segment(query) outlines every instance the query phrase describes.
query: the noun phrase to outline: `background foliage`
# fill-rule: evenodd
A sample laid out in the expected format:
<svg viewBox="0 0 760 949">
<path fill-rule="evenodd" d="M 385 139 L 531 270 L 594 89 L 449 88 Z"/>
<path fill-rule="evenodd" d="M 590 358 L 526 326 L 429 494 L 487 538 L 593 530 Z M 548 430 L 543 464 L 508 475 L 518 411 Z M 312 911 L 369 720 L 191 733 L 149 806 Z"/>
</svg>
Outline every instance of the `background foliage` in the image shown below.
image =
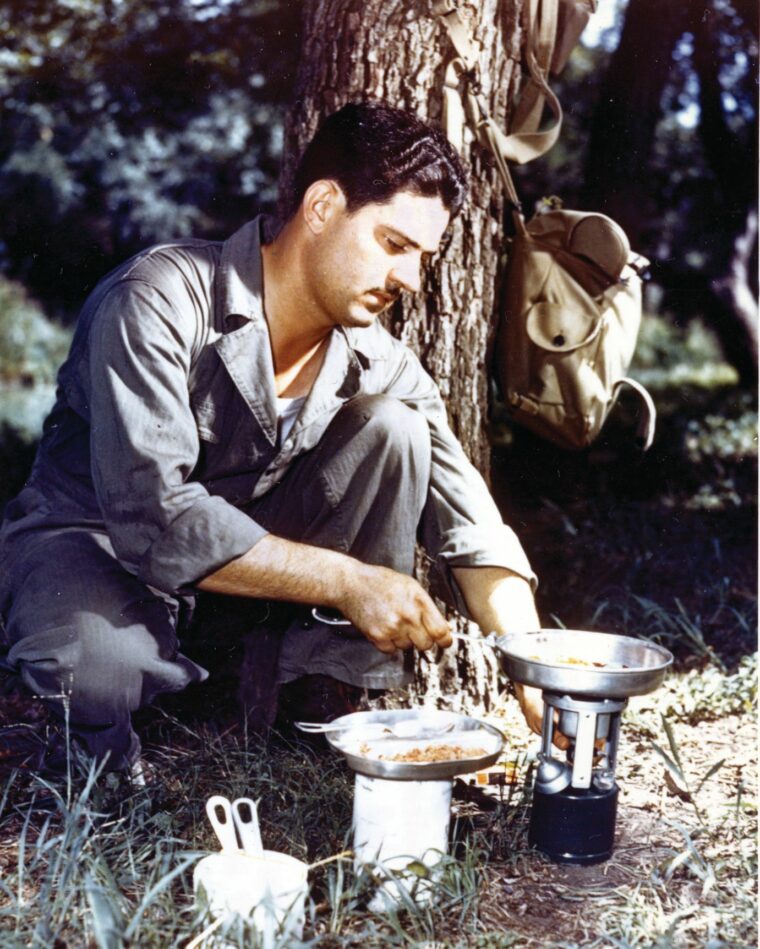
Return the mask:
<svg viewBox="0 0 760 949">
<path fill-rule="evenodd" d="M 21 279 L 44 304 L 70 317 L 92 283 L 123 258 L 150 243 L 191 233 L 223 237 L 261 208 L 270 208 L 274 198 L 281 138 L 281 114 L 290 89 L 297 52 L 299 4 L 272 0 L 158 0 L 56 0 L 5 0 L 0 5 L 0 26 L 5 42 L 0 64 L 0 215 L 3 223 L 0 264 L 7 275 Z"/>
<path fill-rule="evenodd" d="M 22 281 L 47 310 L 71 320 L 88 289 L 108 269 L 148 243 L 191 234 L 222 238 L 258 211 L 273 207 L 282 141 L 282 117 L 289 103 L 298 52 L 300 2 L 289 0 L 0 0 L 0 31 L 4 40 L 0 63 L 0 273 Z M 636 221 L 627 221 L 639 250 L 653 259 L 667 279 L 676 260 L 682 277 L 689 269 L 716 274 L 726 262 L 728 216 L 735 225 L 755 199 L 757 15 L 743 0 L 714 0 L 707 4 L 666 4 L 648 25 L 650 36 L 668 32 L 671 7 L 684 11 L 683 20 L 669 26 L 674 35 L 646 153 L 633 138 L 634 115 L 625 116 L 612 167 L 635 161 L 646 184 L 647 200 Z M 520 186 L 528 203 L 548 193 L 559 193 L 568 205 L 602 206 L 612 195 L 597 193 L 596 175 L 585 174 L 602 145 L 594 139 L 626 12 L 625 0 L 605 0 L 556 86 L 567 113 L 561 141 L 545 159 L 520 170 Z M 717 120 L 705 102 L 709 86 L 689 10 L 710 18 L 709 57 L 719 100 Z M 653 70 L 646 35 L 634 41 L 636 76 Z M 700 305 L 694 298 L 679 301 L 679 313 L 688 316 Z M 608 140 L 618 134 L 608 117 L 598 138 Z M 631 0 L 629 8 L 644 7 L 652 0 Z"/>
</svg>

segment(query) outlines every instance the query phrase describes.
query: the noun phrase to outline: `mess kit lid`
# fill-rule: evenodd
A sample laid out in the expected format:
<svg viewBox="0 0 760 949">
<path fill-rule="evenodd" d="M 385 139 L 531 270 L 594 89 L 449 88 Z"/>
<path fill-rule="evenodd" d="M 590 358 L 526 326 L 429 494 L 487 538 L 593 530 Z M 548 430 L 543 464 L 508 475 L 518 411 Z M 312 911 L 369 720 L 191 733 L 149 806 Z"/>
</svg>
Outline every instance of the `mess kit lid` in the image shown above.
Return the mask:
<svg viewBox="0 0 760 949">
<path fill-rule="evenodd" d="M 458 713 L 429 709 L 403 709 L 359 712 L 337 718 L 331 725 L 346 725 L 346 730 L 327 733 L 325 737 L 333 748 L 344 755 L 351 769 L 367 776 L 399 780 L 441 780 L 487 768 L 497 761 L 505 745 L 505 737 L 497 728 L 485 722 Z M 378 728 L 378 723 L 388 725 L 388 733 Z M 397 735 L 390 730 L 400 724 Z"/>
</svg>

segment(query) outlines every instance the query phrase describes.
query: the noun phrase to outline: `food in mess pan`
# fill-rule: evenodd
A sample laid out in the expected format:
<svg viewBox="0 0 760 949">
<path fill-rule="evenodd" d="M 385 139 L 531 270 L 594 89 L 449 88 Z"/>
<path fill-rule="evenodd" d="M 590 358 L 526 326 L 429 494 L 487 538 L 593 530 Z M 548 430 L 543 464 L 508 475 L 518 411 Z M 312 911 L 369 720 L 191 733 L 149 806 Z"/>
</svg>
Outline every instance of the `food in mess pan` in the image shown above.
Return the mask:
<svg viewBox="0 0 760 949">
<path fill-rule="evenodd" d="M 368 744 L 364 743 L 359 748 L 360 754 L 371 755 L 379 760 L 391 762 L 401 762 L 424 763 L 449 761 L 483 757 L 489 753 L 486 748 L 474 748 L 448 744 L 428 745 L 421 747 L 415 747 L 408 750 L 391 755 L 385 754 L 374 755 L 373 750 Z"/>
<path fill-rule="evenodd" d="M 534 655 L 528 657 L 530 660 L 542 662 L 549 662 L 560 665 L 572 665 L 593 668 L 604 668 L 629 669 L 627 665 L 615 663 L 608 663 L 586 660 L 575 657 L 545 657 Z"/>
</svg>

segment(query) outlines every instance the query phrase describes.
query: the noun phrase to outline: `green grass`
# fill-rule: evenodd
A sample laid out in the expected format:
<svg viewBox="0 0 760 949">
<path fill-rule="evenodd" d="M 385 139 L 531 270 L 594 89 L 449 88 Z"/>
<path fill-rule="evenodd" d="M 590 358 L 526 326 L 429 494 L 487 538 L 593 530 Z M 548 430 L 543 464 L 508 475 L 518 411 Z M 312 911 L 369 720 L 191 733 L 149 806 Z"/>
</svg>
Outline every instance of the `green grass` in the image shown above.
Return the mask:
<svg viewBox="0 0 760 949">
<path fill-rule="evenodd" d="M 167 719 L 159 730 L 169 729 L 176 744 L 164 753 L 156 749 L 149 756 L 162 777 L 156 788 L 134 790 L 113 775 L 99 774 L 96 768 L 75 769 L 73 789 L 62 780 L 58 786 L 17 771 L 8 779 L 0 816 L 3 841 L 16 841 L 14 859 L 2 877 L 3 904 L 0 913 L 2 946 L 71 944 L 166 946 L 188 941 L 206 923 L 193 908 L 190 867 L 203 852 L 219 849 L 203 814 L 204 801 L 214 791 L 233 797 L 250 792 L 257 798 L 265 845 L 315 863 L 344 851 L 352 807 L 352 781 L 341 761 L 283 742 L 268 747 L 239 735 L 220 737 L 208 726 L 191 731 Z M 442 926 L 466 927 L 473 916 L 480 873 L 479 856 L 466 841 L 457 860 L 447 857 L 441 878 L 435 882 L 435 906 L 381 915 L 366 912 L 365 904 L 373 889 L 366 878 L 355 876 L 349 860 L 334 861 L 313 870 L 308 928 L 324 937 L 324 945 L 351 945 L 358 936 L 370 945 L 404 944 L 433 938 Z M 242 931 L 242 944 L 250 945 L 251 933 Z"/>
<path fill-rule="evenodd" d="M 574 947 L 753 947 L 757 945 L 756 509 L 757 421 L 754 395 L 738 389 L 704 326 L 680 330 L 663 321 L 646 320 L 635 371 L 653 389 L 660 416 L 657 440 L 647 457 L 632 456 L 625 444 L 630 428 L 624 404 L 599 444 L 586 454 L 569 455 L 510 430 L 495 452 L 495 487 L 508 518 L 522 536 L 540 576 L 539 604 L 547 623 L 636 635 L 663 643 L 676 654 L 675 669 L 658 692 L 631 700 L 624 716 L 619 776 L 622 789 L 619 848 L 602 868 L 558 868 L 528 848 L 526 836 L 536 739 L 527 733 L 513 700 L 505 700 L 492 717 L 507 733 L 517 779 L 495 799 L 457 800 L 450 850 L 431 905 L 380 914 L 367 909 L 372 883 L 343 858 L 315 867 L 311 874 L 305 941 L 321 947 Z M 150 790 L 135 789 L 81 761 L 70 779 L 46 783 L 23 769 L 9 774 L 0 793 L 0 947 L 20 947 L 184 947 L 209 924 L 193 906 L 192 867 L 202 854 L 218 849 L 203 808 L 210 793 L 257 798 L 265 845 L 315 864 L 350 847 L 352 776 L 341 759 L 280 738 L 267 745 L 237 724 L 233 706 L 223 715 L 201 696 L 180 719 L 163 710 L 142 723 L 147 757 L 158 779 Z M 229 931 L 212 933 L 206 945 L 255 945 L 255 937 L 240 920 Z"/>
</svg>

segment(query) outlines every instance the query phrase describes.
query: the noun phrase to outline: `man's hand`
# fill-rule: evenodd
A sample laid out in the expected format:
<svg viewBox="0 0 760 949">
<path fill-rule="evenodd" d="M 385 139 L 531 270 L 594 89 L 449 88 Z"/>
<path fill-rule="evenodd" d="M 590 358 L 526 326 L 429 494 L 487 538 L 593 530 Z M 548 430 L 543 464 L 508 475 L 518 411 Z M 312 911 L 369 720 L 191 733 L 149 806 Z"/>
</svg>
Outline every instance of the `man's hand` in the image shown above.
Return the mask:
<svg viewBox="0 0 760 949">
<path fill-rule="evenodd" d="M 435 646 L 448 647 L 452 641 L 449 626 L 431 598 L 415 579 L 387 568 L 362 564 L 354 573 L 347 592 L 337 605 L 340 610 L 365 637 L 382 652 L 391 653 L 397 649 L 416 648 L 423 651 Z"/>
<path fill-rule="evenodd" d="M 544 705 L 542 699 L 541 690 L 537 688 L 526 686 L 520 683 L 514 683 L 515 693 L 522 712 L 529 727 L 537 734 L 542 734 L 542 726 Z M 561 750 L 565 750 L 572 744 L 567 737 L 555 729 L 553 736 L 553 744 Z"/>
<path fill-rule="evenodd" d="M 413 647 L 424 651 L 434 645 L 445 647 L 451 644 L 450 630 L 446 621 L 430 597 L 415 579 L 385 567 L 367 565 L 344 553 L 303 544 L 268 534 L 243 555 L 196 583 L 200 589 L 226 595 L 244 596 L 326 606 L 339 610 L 372 644 L 385 653 Z"/>
</svg>

